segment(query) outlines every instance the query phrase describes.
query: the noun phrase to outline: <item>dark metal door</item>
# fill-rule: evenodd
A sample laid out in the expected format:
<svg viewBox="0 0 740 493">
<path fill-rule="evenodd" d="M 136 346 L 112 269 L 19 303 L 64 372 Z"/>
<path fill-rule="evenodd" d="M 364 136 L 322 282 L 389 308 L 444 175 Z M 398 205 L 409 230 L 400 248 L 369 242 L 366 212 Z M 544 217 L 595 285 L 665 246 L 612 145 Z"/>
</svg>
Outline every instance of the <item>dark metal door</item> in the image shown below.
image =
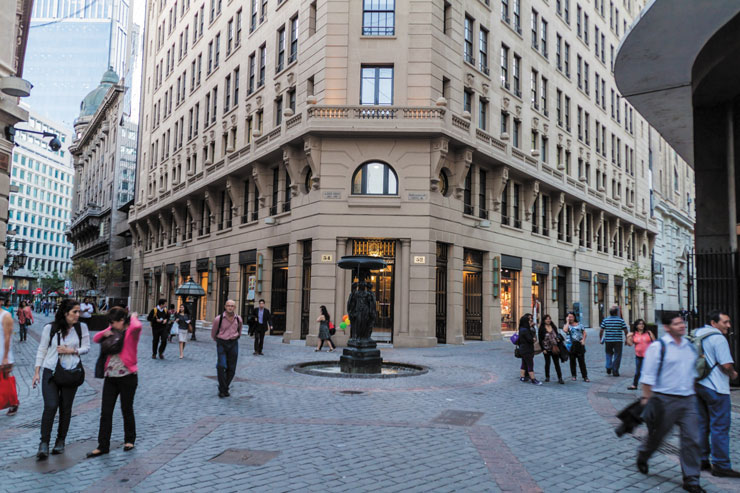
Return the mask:
<svg viewBox="0 0 740 493">
<path fill-rule="evenodd" d="M 446 343 L 447 306 L 447 245 L 437 243 L 437 250 L 436 281 L 435 295 L 436 315 L 436 336 L 440 344 Z"/>
<path fill-rule="evenodd" d="M 465 338 L 472 339 L 482 340 L 482 274 L 479 272 L 463 272 L 464 280 L 464 302 L 465 316 L 464 320 Z"/>
<path fill-rule="evenodd" d="M 218 270 L 218 303 L 216 307 L 216 315 L 221 314 L 225 309 L 225 304 L 229 297 L 229 286 L 230 268 L 223 268 Z"/>
<path fill-rule="evenodd" d="M 303 242 L 303 256 L 302 279 L 301 315 L 301 339 L 305 339 L 309 332 L 310 318 L 310 305 L 311 283 L 311 261 L 312 245 L 310 240 Z"/>
<path fill-rule="evenodd" d="M 272 289 L 271 292 L 271 303 L 269 307 L 272 315 L 272 328 L 271 335 L 281 335 L 285 332 L 286 324 L 287 294 L 288 274 L 288 246 L 273 249 Z"/>
<path fill-rule="evenodd" d="M 559 321 L 559 327 L 563 327 L 565 323 L 568 310 L 567 290 L 566 277 L 558 275 L 557 280 L 557 289 Z M 558 270 L 562 269 L 559 266 Z M 583 304 L 583 301 L 580 302 Z"/>
</svg>

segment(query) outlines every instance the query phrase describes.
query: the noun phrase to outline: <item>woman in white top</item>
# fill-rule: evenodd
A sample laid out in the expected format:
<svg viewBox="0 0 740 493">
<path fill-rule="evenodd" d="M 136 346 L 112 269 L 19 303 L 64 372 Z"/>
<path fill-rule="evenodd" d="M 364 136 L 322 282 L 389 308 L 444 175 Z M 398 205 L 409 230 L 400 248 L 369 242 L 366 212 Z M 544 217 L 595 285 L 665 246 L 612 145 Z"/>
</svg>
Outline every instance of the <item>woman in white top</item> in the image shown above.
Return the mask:
<svg viewBox="0 0 740 493">
<path fill-rule="evenodd" d="M 33 380 L 33 388 L 41 381 L 44 404 L 41 428 L 41 441 L 37 455 L 38 461 L 48 458 L 50 440 L 53 422 L 58 409 L 59 411 L 59 421 L 57 437 L 52 453 L 59 454 L 64 451 L 64 444 L 70 422 L 72 405 L 78 387 L 58 386 L 52 377 L 58 361 L 64 369 L 74 369 L 80 362 L 80 356 L 87 353 L 90 348 L 90 338 L 86 323 L 78 323 L 80 316 L 80 305 L 76 300 L 64 299 L 56 312 L 54 322 L 44 326 L 36 358 L 35 373 Z"/>
<path fill-rule="evenodd" d="M 10 375 L 14 361 L 12 350 L 12 335 L 14 326 L 12 314 L 5 309 L 0 309 L 0 371 L 6 376 Z M 13 415 L 17 413 L 18 405 L 9 407 L 8 415 Z"/>
</svg>

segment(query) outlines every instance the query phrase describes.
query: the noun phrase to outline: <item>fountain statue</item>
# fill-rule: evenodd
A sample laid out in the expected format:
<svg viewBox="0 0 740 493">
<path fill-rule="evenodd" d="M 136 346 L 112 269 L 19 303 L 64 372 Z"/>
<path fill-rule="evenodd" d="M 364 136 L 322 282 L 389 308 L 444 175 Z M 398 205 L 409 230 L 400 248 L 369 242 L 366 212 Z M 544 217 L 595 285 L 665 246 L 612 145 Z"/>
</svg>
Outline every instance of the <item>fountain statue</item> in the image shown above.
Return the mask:
<svg viewBox="0 0 740 493">
<path fill-rule="evenodd" d="M 338 263 L 340 268 L 351 270 L 357 277 L 357 282 L 353 283 L 352 290 L 347 303 L 347 311 L 350 318 L 350 339 L 340 358 L 340 368 L 343 373 L 363 373 L 368 374 L 381 373 L 382 359 L 375 341 L 370 337 L 377 318 L 376 300 L 372 290 L 372 284 L 366 281 L 371 270 L 380 270 L 386 266 L 385 261 L 377 257 L 361 256 L 343 256 Z"/>
</svg>

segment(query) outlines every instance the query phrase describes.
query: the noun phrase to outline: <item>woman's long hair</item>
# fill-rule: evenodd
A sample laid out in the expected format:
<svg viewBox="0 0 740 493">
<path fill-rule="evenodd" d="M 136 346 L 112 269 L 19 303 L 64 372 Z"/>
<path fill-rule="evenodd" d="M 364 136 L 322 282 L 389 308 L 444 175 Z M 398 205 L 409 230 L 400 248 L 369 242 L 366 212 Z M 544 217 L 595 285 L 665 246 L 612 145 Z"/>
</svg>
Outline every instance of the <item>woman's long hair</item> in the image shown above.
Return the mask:
<svg viewBox="0 0 740 493">
<path fill-rule="evenodd" d="M 21 309 L 25 307 L 26 305 L 25 301 L 20 301 L 19 304 L 19 309 Z"/>
<path fill-rule="evenodd" d="M 527 313 L 522 316 L 519 320 L 519 328 L 525 328 L 529 329 L 530 327 L 530 320 L 532 316 L 531 314 Z"/>
<path fill-rule="evenodd" d="M 54 325 L 57 331 L 61 331 L 63 338 L 67 336 L 70 328 L 67 323 L 66 316 L 74 307 L 80 305 L 79 301 L 65 297 L 61 302 L 55 314 Z"/>
<path fill-rule="evenodd" d="M 327 309 L 324 305 L 321 305 L 320 307 L 321 313 L 324 317 L 326 322 L 328 323 L 330 320 L 330 316 Z"/>
<path fill-rule="evenodd" d="M 549 318 L 550 320 L 550 325 L 552 326 L 553 330 L 557 330 L 557 327 L 553 321 L 551 316 L 549 314 L 545 314 L 542 318 L 542 321 L 540 325 L 540 329 L 544 331 L 546 331 L 547 324 L 546 324 L 545 320 Z"/>
<path fill-rule="evenodd" d="M 647 326 L 644 320 L 642 319 L 638 319 L 632 324 L 631 328 L 631 332 L 636 333 L 638 332 L 638 327 L 641 322 L 643 325 L 643 331 L 646 332 L 648 331 Z"/>
</svg>

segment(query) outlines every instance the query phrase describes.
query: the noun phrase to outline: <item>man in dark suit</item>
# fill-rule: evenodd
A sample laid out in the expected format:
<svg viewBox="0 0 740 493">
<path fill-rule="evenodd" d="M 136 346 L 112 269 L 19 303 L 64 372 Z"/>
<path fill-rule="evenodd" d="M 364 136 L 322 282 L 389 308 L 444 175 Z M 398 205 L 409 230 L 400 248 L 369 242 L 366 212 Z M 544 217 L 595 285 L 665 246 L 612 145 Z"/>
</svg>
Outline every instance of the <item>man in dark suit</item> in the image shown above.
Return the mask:
<svg viewBox="0 0 740 493">
<path fill-rule="evenodd" d="M 263 348 L 265 332 L 272 329 L 272 324 L 271 313 L 265 306 L 265 300 L 260 298 L 258 308 L 255 308 L 252 316 L 253 322 L 250 326 L 250 330 L 254 335 L 254 355 L 263 355 L 262 349 Z"/>
<path fill-rule="evenodd" d="M 168 336 L 167 324 L 169 317 L 165 304 L 167 300 L 163 299 L 159 299 L 156 307 L 152 309 L 147 318 L 147 320 L 151 323 L 153 340 L 152 338 L 152 359 L 156 359 L 158 353 L 160 359 L 164 359 L 164 353 L 167 343 L 167 334 Z"/>
</svg>

